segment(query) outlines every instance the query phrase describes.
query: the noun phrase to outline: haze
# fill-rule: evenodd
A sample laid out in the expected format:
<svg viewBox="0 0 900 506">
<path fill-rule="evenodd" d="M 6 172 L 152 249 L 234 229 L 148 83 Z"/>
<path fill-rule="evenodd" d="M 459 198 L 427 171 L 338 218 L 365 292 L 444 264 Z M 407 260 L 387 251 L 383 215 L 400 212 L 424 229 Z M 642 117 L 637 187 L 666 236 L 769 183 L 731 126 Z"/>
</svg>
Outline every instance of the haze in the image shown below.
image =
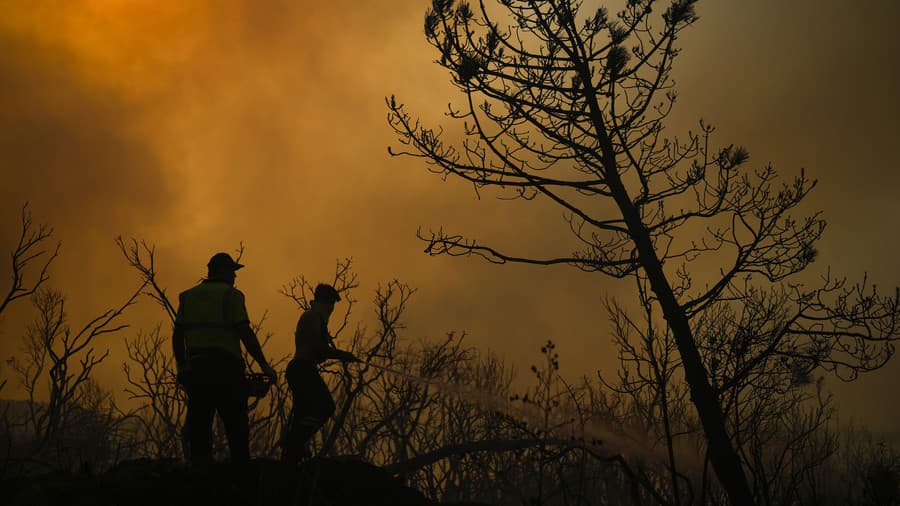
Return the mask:
<svg viewBox="0 0 900 506">
<path fill-rule="evenodd" d="M 630 287 L 568 268 L 496 267 L 474 259 L 429 258 L 415 237 L 416 228 L 445 227 L 523 254 L 547 251 L 570 240 L 557 209 L 542 204 L 497 201 L 488 194 L 478 201 L 472 189 L 459 181 L 443 182 L 412 159 L 390 159 L 385 148 L 395 141 L 385 120 L 384 96 L 394 94 L 433 125 L 445 120 L 442 114 L 454 94 L 421 32 L 426 1 L 254 1 L 34 0 L 27 2 L 0 1 L 0 250 L 9 251 L 16 239 L 19 207 L 28 200 L 37 221 L 52 224 L 64 245 L 51 282 L 69 296 L 69 314 L 76 325 L 108 306 L 122 302 L 138 284 L 112 242 L 117 235 L 140 237 L 156 244 L 163 283 L 173 295 L 202 277 L 210 254 L 246 246 L 238 281 L 254 319 L 269 311 L 268 329 L 276 333 L 269 353 L 288 353 L 297 311 L 276 289 L 297 274 L 327 281 L 338 257 L 353 257 L 362 285 L 356 296 L 367 303 L 376 284 L 396 277 L 418 288 L 407 317 L 409 338 L 438 338 L 451 329 L 469 332 L 469 344 L 498 352 L 522 371 L 537 358 L 539 346 L 550 337 L 558 343 L 564 373 L 574 376 L 616 367 L 601 302 L 605 295 L 627 294 Z M 748 146 L 754 166 L 772 162 L 787 176 L 803 167 L 820 182 L 807 209 L 824 209 L 829 224 L 813 272 L 827 268 L 855 278 L 866 272 L 879 286 L 892 287 L 899 283 L 900 173 L 893 149 L 900 132 L 900 81 L 895 64 L 900 45 L 894 32 L 900 4 L 872 0 L 864 6 L 833 0 L 792 2 L 720 0 L 700 3 L 701 20 L 682 37 L 683 52 L 675 72 L 681 99 L 668 127 L 671 136 L 695 126 L 700 117 L 718 126 L 716 142 Z M 896 361 L 851 385 L 835 385 L 841 416 L 880 431 L 900 432 L 900 417 L 884 399 L 896 398 L 900 364 Z M 13 307 L 0 323 L 0 356 L 14 354 L 31 309 L 24 303 Z M 123 333 L 106 340 L 112 352 L 99 376 L 113 389 L 120 378 Z M 133 329 L 149 328 L 165 316 L 146 300 L 128 314 Z"/>
</svg>

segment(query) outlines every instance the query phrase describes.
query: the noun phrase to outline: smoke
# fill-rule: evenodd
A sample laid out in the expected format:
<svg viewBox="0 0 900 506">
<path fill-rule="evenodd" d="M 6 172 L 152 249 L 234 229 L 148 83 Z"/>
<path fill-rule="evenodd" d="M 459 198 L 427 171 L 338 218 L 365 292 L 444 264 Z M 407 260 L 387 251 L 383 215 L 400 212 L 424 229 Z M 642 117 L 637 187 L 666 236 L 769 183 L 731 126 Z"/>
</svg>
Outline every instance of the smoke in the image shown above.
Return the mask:
<svg viewBox="0 0 900 506">
<path fill-rule="evenodd" d="M 59 229 L 78 229 L 81 234 L 88 234 L 112 224 L 125 225 L 158 218 L 163 202 L 170 198 L 158 157 L 147 143 L 139 138 L 132 120 L 137 108 L 110 90 L 98 89 L 83 79 L 72 67 L 66 51 L 56 47 L 43 47 L 33 39 L 0 32 L 0 165 L 3 169 L 3 183 L 0 187 L 0 201 L 10 204 L 2 206 L 2 212 L 15 216 L 15 210 L 25 201 L 30 201 L 36 211 L 53 209 L 54 225 Z M 14 231 L 3 229 L 0 234 L 4 238 L 15 237 Z"/>
<path fill-rule="evenodd" d="M 516 420 L 528 423 L 534 428 L 557 427 L 548 434 L 548 439 L 555 437 L 557 441 L 563 440 L 568 444 L 585 447 L 595 453 L 609 457 L 620 455 L 628 461 L 652 465 L 665 465 L 667 457 L 662 449 L 652 447 L 646 444 L 647 435 L 636 431 L 626 432 L 610 424 L 593 418 L 579 424 L 579 414 L 572 408 L 563 404 L 556 406 L 548 413 L 535 404 L 520 401 L 516 401 L 462 384 L 443 381 L 435 378 L 425 378 L 370 362 L 364 364 L 404 378 L 420 385 L 432 387 L 439 392 L 471 402 L 487 411 L 502 413 Z M 694 453 L 688 453 L 686 448 L 680 446 L 676 448 L 682 461 L 695 462 L 700 458 Z"/>
<path fill-rule="evenodd" d="M 183 2 L 30 0 L 3 3 L 0 35 L 0 254 L 16 236 L 18 206 L 29 199 L 37 221 L 53 224 L 65 246 L 52 274 L 54 285 L 71 295 L 73 320 L 81 322 L 129 293 L 134 281 L 111 242 L 116 235 L 137 235 L 157 244 L 164 284 L 175 294 L 201 276 L 210 254 L 246 243 L 248 267 L 239 280 L 253 318 L 271 309 L 274 354 L 289 350 L 295 311 L 274 292 L 298 272 L 320 280 L 329 276 L 336 257 L 354 256 L 365 284 L 398 277 L 419 288 L 408 322 L 410 334 L 423 337 L 465 328 L 475 345 L 500 352 L 513 363 L 527 363 L 528 355 L 550 336 L 562 344 L 563 360 L 575 371 L 616 367 L 599 304 L 604 294 L 631 292 L 632 287 L 569 269 L 485 265 L 474 259 L 427 258 L 414 236 L 417 227 L 444 227 L 517 255 L 568 254 L 570 237 L 556 207 L 475 199 L 468 185 L 431 176 L 418 160 L 389 159 L 384 148 L 394 140 L 385 121 L 384 97 L 394 93 L 428 124 L 441 126 L 448 101 L 459 101 L 422 34 L 422 18 L 428 0 L 386 2 L 205 0 Z M 682 136 L 702 116 L 719 126 L 717 143 L 748 145 L 755 168 L 771 161 L 791 172 L 804 165 L 822 183 L 809 203 L 828 212 L 829 226 L 820 262 L 892 283 L 897 277 L 898 242 L 884 232 L 900 227 L 897 199 L 891 197 L 899 177 L 889 148 L 897 135 L 898 71 L 887 64 L 898 49 L 890 25 L 899 6 L 847 11 L 832 0 L 819 9 L 768 2 L 717 2 L 702 6 L 701 21 L 680 39 L 685 49 L 675 70 L 680 99 L 667 133 Z M 888 429 L 900 425 L 899 415 L 876 398 L 900 378 L 900 368 L 893 365 L 853 386 L 840 402 Z M 0 321 L 0 357 L 14 353 L 21 324 Z M 130 316 L 135 326 L 156 324 L 156 308 L 137 308 Z M 116 389 L 122 352 L 112 349 L 107 380 Z"/>
</svg>

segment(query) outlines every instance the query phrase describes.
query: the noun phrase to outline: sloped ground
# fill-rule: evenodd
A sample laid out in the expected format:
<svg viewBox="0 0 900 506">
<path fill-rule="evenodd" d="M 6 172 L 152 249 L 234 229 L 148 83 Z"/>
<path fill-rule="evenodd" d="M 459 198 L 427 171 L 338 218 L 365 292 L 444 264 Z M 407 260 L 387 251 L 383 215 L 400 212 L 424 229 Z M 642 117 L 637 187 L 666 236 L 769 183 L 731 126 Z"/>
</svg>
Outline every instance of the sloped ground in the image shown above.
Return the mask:
<svg viewBox="0 0 900 506">
<path fill-rule="evenodd" d="M 148 460 L 127 462 L 99 476 L 87 474 L 51 474 L 23 479 L 3 481 L 0 485 L 0 502 L 8 506 L 63 505 L 69 506 L 84 505 L 98 506 L 127 505 L 213 505 L 217 506 L 246 505 L 361 506 L 365 505 L 422 506 L 435 504 L 418 492 L 405 486 L 397 479 L 380 468 L 356 461 L 340 461 L 324 459 L 304 464 L 298 467 L 271 461 L 257 461 L 245 466 L 215 464 L 204 469 L 188 468 L 178 463 Z"/>
</svg>

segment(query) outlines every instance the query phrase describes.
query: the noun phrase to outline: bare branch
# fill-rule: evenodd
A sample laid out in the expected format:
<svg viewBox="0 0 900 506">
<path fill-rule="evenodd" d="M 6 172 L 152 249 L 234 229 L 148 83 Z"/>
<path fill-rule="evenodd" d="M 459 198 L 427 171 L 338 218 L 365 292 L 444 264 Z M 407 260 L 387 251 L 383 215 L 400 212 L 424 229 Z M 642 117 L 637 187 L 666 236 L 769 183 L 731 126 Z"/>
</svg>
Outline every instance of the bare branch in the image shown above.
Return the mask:
<svg viewBox="0 0 900 506">
<path fill-rule="evenodd" d="M 47 248 L 47 243 L 52 241 L 54 230 L 43 223 L 35 226 L 28 202 L 22 206 L 20 222 L 21 228 L 19 239 L 16 248 L 10 253 L 11 259 L 11 282 L 9 290 L 0 302 L 0 314 L 15 300 L 33 295 L 41 286 L 49 280 L 49 268 L 58 255 L 61 247 L 61 242 L 57 241 L 52 250 Z M 29 276 L 27 272 L 30 266 L 36 262 L 39 264 L 36 276 Z"/>
</svg>

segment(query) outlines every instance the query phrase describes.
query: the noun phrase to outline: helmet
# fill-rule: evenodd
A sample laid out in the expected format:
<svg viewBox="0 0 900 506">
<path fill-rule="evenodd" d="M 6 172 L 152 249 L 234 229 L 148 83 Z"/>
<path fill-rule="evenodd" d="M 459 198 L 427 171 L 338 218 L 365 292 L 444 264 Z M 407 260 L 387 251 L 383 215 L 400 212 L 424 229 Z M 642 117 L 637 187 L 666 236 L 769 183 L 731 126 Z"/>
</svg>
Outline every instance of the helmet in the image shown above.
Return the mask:
<svg viewBox="0 0 900 506">
<path fill-rule="evenodd" d="M 316 286 L 314 293 L 314 299 L 320 302 L 327 303 L 331 303 L 341 301 L 341 298 L 337 290 L 331 285 L 321 283 Z"/>
<path fill-rule="evenodd" d="M 244 265 L 237 262 L 227 253 L 220 252 L 212 256 L 207 265 L 210 272 L 235 271 L 244 267 Z"/>
</svg>

